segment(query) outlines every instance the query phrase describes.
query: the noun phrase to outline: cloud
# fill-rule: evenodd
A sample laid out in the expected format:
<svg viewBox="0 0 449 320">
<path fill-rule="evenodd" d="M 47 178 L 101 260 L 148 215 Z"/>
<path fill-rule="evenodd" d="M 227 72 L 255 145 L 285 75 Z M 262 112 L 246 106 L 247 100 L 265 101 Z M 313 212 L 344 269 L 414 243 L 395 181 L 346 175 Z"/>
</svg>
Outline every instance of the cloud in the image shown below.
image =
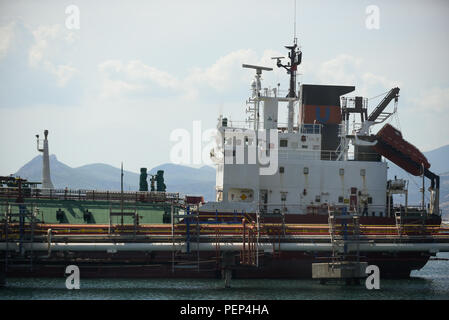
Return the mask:
<svg viewBox="0 0 449 320">
<path fill-rule="evenodd" d="M 412 109 L 422 111 L 425 110 L 427 114 L 430 110 L 431 111 L 442 114 L 446 117 L 449 107 L 448 103 L 449 99 L 449 88 L 434 87 L 428 90 L 421 92 L 418 97 L 410 100 L 414 103 Z"/>
<path fill-rule="evenodd" d="M 354 86 L 356 87 L 356 91 L 350 94 L 355 94 L 367 97 L 371 97 L 397 86 L 401 86 L 400 82 L 389 79 L 386 77 L 375 73 L 375 71 L 367 70 L 364 64 L 364 60 L 360 58 L 347 54 L 338 54 L 335 58 L 317 63 L 309 63 L 303 66 L 304 73 L 307 75 L 309 80 L 323 84 L 345 85 Z"/>
<path fill-rule="evenodd" d="M 68 82 L 78 71 L 70 63 L 60 64 L 53 61 L 60 59 L 61 56 L 65 56 L 60 52 L 64 53 L 76 40 L 74 32 L 68 30 L 57 24 L 58 25 L 46 26 L 40 26 L 32 32 L 34 38 L 34 42 L 29 51 L 29 66 L 36 68 L 42 68 L 51 74 L 56 77 L 57 85 L 61 87 L 65 86 Z"/>
<path fill-rule="evenodd" d="M 0 59 L 1 59 L 6 56 L 11 45 L 13 39 L 14 33 L 14 23 L 13 23 L 8 24 L 8 25 L 0 27 Z"/>
<path fill-rule="evenodd" d="M 253 50 L 247 49 L 239 49 L 219 58 L 211 65 L 204 68 L 196 67 L 189 70 L 186 76 L 181 77 L 148 65 L 139 60 L 133 60 L 126 62 L 119 60 L 108 60 L 103 62 L 98 65 L 98 69 L 103 79 L 102 90 L 100 94 L 101 98 L 115 97 L 127 94 L 144 93 L 155 88 L 164 89 L 168 89 L 173 95 L 180 95 L 187 99 L 194 99 L 198 97 L 201 90 L 205 92 L 212 89 L 214 92 L 223 94 L 231 93 L 240 87 L 246 89 L 251 79 L 250 71 L 242 68 L 242 63 L 270 66 L 274 64 L 270 57 L 275 56 L 279 56 L 279 52 L 272 50 L 267 50 L 259 57 Z M 270 79 L 270 73 L 266 76 Z M 276 73 L 279 70 L 274 69 Z"/>
<path fill-rule="evenodd" d="M 132 60 L 125 64 L 119 60 L 107 60 L 99 65 L 99 71 L 109 78 L 121 78 L 132 83 L 143 83 L 147 82 L 156 84 L 161 87 L 168 88 L 176 88 L 179 84 L 178 79 L 167 72 L 162 71 L 156 68 L 149 66 L 138 60 Z"/>
<path fill-rule="evenodd" d="M 400 82 L 391 80 L 383 76 L 377 75 L 374 74 L 370 72 L 367 72 L 362 75 L 363 84 L 367 87 L 369 87 L 379 85 L 384 87 L 385 88 L 391 88 L 399 86 L 400 88 L 401 84 Z"/>
<path fill-rule="evenodd" d="M 170 88 L 175 89 L 179 86 L 179 82 L 177 78 L 167 72 L 162 71 L 154 67 L 148 66 L 142 62 L 138 60 L 133 60 L 128 63 L 125 68 L 125 71 L 129 79 L 136 81 L 149 81 L 154 83 L 164 88 Z"/>
<path fill-rule="evenodd" d="M 353 85 L 356 83 L 357 75 L 357 71 L 359 71 L 362 61 L 361 59 L 345 54 L 341 54 L 336 57 L 330 60 L 323 62 L 319 67 L 317 71 L 317 76 L 321 82 L 328 83 L 333 83 L 343 85 Z"/>
<path fill-rule="evenodd" d="M 207 86 L 218 91 L 222 91 L 228 89 L 231 84 L 241 77 L 234 77 L 236 71 L 241 68 L 242 63 L 250 61 L 256 61 L 257 59 L 255 52 L 248 49 L 242 49 L 230 53 L 220 58 L 212 65 L 206 68 L 194 68 L 185 81 L 193 85 Z"/>
<path fill-rule="evenodd" d="M 181 87 L 178 79 L 169 73 L 147 65 L 138 60 L 133 60 L 126 63 L 119 60 L 108 60 L 101 63 L 98 67 L 102 80 L 102 86 L 100 94 L 100 98 L 114 98 L 128 94 L 145 93 L 155 86 L 159 88 L 169 89 L 173 91 Z"/>
<path fill-rule="evenodd" d="M 2 56 L 0 60 L 0 81 L 2 85 L 0 89 L 0 108 L 9 108 L 29 106 L 37 106 L 43 104 L 55 104 L 61 106 L 74 105 L 83 98 L 83 91 L 86 81 L 81 82 L 81 74 L 72 62 L 77 52 L 73 50 L 73 45 L 77 40 L 77 36 L 66 30 L 59 25 L 33 27 L 17 18 L 14 22 L 0 26 L 0 39 Z M 86 75 L 87 80 L 93 75 Z"/>
<path fill-rule="evenodd" d="M 48 46 L 48 41 L 51 39 L 55 39 L 60 32 L 60 26 L 55 25 L 53 26 L 41 26 L 36 30 L 32 31 L 33 37 L 34 35 L 35 42 L 30 49 L 29 54 L 29 61 L 30 65 L 35 67 L 39 65 L 43 58 L 44 53 Z"/>
</svg>

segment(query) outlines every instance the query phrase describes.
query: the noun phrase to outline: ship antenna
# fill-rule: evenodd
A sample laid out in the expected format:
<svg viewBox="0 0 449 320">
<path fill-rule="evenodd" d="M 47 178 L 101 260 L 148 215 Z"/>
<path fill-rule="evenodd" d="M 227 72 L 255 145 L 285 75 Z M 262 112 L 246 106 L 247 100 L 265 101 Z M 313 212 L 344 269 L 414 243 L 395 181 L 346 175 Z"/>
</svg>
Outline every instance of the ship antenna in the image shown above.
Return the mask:
<svg viewBox="0 0 449 320">
<path fill-rule="evenodd" d="M 294 0 L 294 44 L 297 44 L 296 29 L 296 0 Z"/>
<path fill-rule="evenodd" d="M 275 57 L 271 58 L 277 60 L 276 64 L 278 68 L 284 68 L 287 72 L 290 78 L 289 89 L 287 96 L 289 98 L 288 109 L 288 132 L 293 132 L 294 112 L 294 102 L 298 97 L 296 93 L 296 81 L 297 67 L 301 64 L 302 58 L 302 52 L 298 47 L 296 33 L 296 0 L 294 0 L 294 41 L 293 45 L 284 47 L 289 50 L 288 56 L 289 60 L 285 65 L 281 61 L 282 57 Z"/>
<path fill-rule="evenodd" d="M 288 57 L 290 61 L 286 64 L 284 64 L 280 61 L 284 57 L 275 57 L 271 58 L 277 60 L 277 67 L 281 68 L 281 67 L 285 69 L 290 77 L 290 81 L 289 90 L 287 97 L 292 98 L 297 98 L 296 91 L 296 79 L 297 67 L 301 64 L 302 58 L 302 53 L 299 49 L 295 39 L 295 43 L 291 46 L 285 46 L 289 51 Z"/>
</svg>

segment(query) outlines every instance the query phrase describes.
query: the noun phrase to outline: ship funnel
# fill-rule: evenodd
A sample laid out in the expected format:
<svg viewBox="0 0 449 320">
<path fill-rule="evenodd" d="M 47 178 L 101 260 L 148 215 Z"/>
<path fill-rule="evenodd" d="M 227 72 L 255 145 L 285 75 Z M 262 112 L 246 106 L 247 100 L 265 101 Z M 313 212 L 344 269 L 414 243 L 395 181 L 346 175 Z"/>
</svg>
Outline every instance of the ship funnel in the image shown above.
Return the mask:
<svg viewBox="0 0 449 320">
<path fill-rule="evenodd" d="M 51 179 L 50 172 L 49 150 L 47 136 L 48 138 L 48 130 L 45 130 L 44 133 L 43 147 L 42 150 L 39 146 L 39 135 L 36 135 L 37 141 L 37 147 L 38 151 L 43 153 L 43 158 L 42 177 L 42 188 L 45 189 L 54 189 Z"/>
</svg>

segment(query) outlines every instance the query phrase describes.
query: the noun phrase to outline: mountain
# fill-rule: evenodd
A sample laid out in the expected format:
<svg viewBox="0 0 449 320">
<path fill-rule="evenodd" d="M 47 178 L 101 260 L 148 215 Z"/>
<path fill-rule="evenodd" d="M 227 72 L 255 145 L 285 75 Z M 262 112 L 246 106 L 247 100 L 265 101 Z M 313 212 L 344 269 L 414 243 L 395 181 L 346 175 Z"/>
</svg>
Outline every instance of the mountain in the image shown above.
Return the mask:
<svg viewBox="0 0 449 320">
<path fill-rule="evenodd" d="M 51 178 L 55 188 L 87 189 L 106 190 L 120 190 L 120 169 L 104 164 L 93 164 L 82 166 L 77 168 L 73 168 L 59 161 L 55 155 L 50 155 L 50 162 Z M 34 158 L 18 170 L 14 175 L 33 181 L 42 181 L 42 154 Z M 138 190 L 139 174 L 128 171 L 124 171 L 124 190 Z"/>
<path fill-rule="evenodd" d="M 446 219 L 449 219 L 449 172 L 442 175 L 440 175 L 440 190 L 441 188 L 440 195 L 440 206 L 442 209 Z"/>
<path fill-rule="evenodd" d="M 426 157 L 431 165 L 430 170 L 437 174 L 443 174 L 449 172 L 449 145 L 447 145 L 442 147 L 423 153 Z M 390 166 L 389 173 L 389 177 L 394 177 L 395 175 L 400 176 L 407 175 L 404 170 L 390 162 L 389 168 Z"/>
<path fill-rule="evenodd" d="M 215 198 L 215 184 L 216 172 L 214 168 L 208 166 L 204 166 L 198 169 L 185 166 L 168 163 L 156 167 L 150 170 L 148 174 L 155 174 L 159 170 L 164 170 L 164 179 L 166 182 L 168 192 L 180 192 L 184 194 L 197 195 L 203 195 L 206 201 L 213 201 Z"/>
<path fill-rule="evenodd" d="M 120 177 L 121 169 L 109 165 L 100 163 L 90 164 L 75 168 L 73 168 L 59 161 L 55 155 L 50 155 L 51 178 L 55 188 L 85 189 L 104 190 L 120 190 Z M 215 169 L 207 166 L 198 169 L 174 164 L 164 164 L 150 170 L 149 173 L 154 174 L 159 170 L 164 170 L 164 178 L 168 192 L 178 192 L 182 194 L 200 194 L 204 196 L 206 200 L 213 200 L 215 197 Z M 38 155 L 18 170 L 14 175 L 33 181 L 42 181 L 42 156 Z M 128 171 L 124 171 L 124 191 L 137 191 L 139 187 L 140 174 Z"/>
<path fill-rule="evenodd" d="M 57 160 L 56 155 L 50 155 L 50 163 L 52 180 L 55 188 L 62 188 L 108 190 L 120 190 L 120 169 L 109 165 L 99 163 L 86 165 L 74 169 Z M 196 194 L 203 195 L 205 199 L 209 201 L 215 199 L 215 168 L 204 166 L 198 169 L 185 166 L 167 163 L 149 170 L 149 174 L 155 174 L 159 170 L 164 170 L 164 177 L 168 192 L 178 192 L 182 194 Z M 449 218 L 449 160 L 449 145 L 424 153 L 431 164 L 431 170 L 440 174 L 440 204 L 445 215 Z M 422 179 L 409 174 L 389 161 L 389 168 L 388 175 L 390 180 L 395 177 L 409 180 L 409 204 L 415 205 L 421 203 L 421 194 L 419 190 L 422 183 Z M 39 155 L 23 166 L 15 175 L 32 181 L 41 181 L 42 163 L 42 156 Z M 124 170 L 124 190 L 139 190 L 139 174 Z M 430 182 L 425 178 L 426 190 Z M 425 199 L 428 204 L 428 192 Z"/>
<path fill-rule="evenodd" d="M 431 168 L 430 169 L 434 172 L 438 174 L 449 172 L 449 145 L 448 145 L 423 153 L 431 164 Z"/>
</svg>

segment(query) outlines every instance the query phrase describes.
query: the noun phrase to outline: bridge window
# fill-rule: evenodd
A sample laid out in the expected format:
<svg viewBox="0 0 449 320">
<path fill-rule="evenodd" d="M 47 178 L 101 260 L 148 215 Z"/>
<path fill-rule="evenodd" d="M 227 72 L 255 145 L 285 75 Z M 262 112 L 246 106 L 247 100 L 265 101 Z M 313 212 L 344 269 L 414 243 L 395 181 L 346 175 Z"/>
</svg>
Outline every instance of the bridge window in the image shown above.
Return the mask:
<svg viewBox="0 0 449 320">
<path fill-rule="evenodd" d="M 286 201 L 286 199 L 287 193 L 285 192 L 281 192 L 281 201 Z"/>
<path fill-rule="evenodd" d="M 280 142 L 280 147 L 288 147 L 288 140 L 286 139 L 281 139 Z"/>
</svg>

